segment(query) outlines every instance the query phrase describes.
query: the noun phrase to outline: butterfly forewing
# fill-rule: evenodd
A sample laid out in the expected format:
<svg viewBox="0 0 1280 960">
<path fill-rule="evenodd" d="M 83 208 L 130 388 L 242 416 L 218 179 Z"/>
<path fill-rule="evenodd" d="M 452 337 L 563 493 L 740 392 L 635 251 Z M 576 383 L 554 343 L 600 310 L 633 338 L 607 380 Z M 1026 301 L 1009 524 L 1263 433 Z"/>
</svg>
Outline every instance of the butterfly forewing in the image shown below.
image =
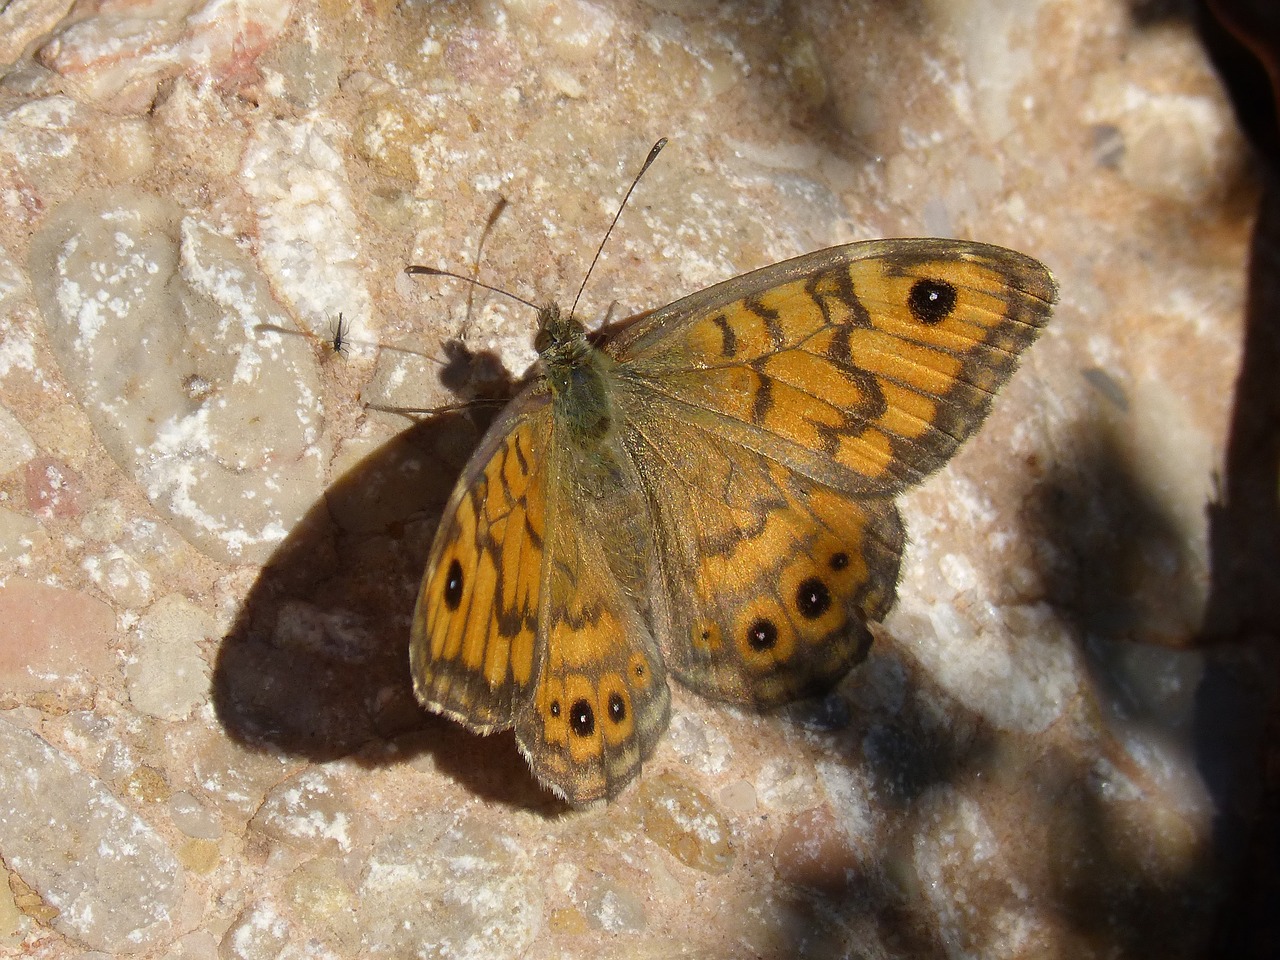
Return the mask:
<svg viewBox="0 0 1280 960">
<path fill-rule="evenodd" d="M 483 733 L 512 727 L 516 708 L 530 699 L 541 588 L 541 561 L 545 534 L 547 445 L 550 440 L 550 411 L 544 394 L 530 393 L 516 399 L 490 431 L 467 465 L 442 516 L 420 590 L 411 631 L 411 666 L 417 698 L 425 705 Z"/>
<path fill-rule="evenodd" d="M 898 240 L 854 244 L 818 252 L 747 274 L 693 295 L 643 318 L 607 347 L 632 376 L 671 401 L 674 415 L 705 425 L 727 442 L 744 445 L 814 480 L 856 495 L 891 495 L 940 467 L 985 417 L 996 389 L 1010 376 L 1020 352 L 1033 341 L 1046 321 L 1057 290 L 1051 277 L 1038 262 L 1002 248 L 962 241 Z"/>
</svg>

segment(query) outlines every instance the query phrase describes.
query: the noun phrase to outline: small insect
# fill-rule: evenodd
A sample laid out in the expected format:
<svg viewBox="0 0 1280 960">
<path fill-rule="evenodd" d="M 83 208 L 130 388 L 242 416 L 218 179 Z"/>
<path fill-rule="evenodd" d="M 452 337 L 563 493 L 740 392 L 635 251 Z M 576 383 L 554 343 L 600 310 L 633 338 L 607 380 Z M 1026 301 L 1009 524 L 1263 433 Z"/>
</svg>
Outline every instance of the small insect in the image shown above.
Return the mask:
<svg viewBox="0 0 1280 960">
<path fill-rule="evenodd" d="M 351 328 L 350 322 L 345 321 L 343 313 L 339 312 L 336 321 L 331 322 L 329 344 L 335 354 L 345 355 L 349 352 L 348 336 Z"/>
</svg>

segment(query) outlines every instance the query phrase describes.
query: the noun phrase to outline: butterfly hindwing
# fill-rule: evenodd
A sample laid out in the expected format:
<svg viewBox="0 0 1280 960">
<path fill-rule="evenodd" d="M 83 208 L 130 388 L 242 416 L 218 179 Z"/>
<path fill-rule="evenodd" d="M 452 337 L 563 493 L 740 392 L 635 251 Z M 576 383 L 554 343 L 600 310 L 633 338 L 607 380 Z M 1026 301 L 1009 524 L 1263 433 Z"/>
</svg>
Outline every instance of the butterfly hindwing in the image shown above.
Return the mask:
<svg viewBox="0 0 1280 960">
<path fill-rule="evenodd" d="M 553 493 L 549 499 L 533 697 L 516 712 L 516 737 L 537 778 L 575 805 L 613 796 L 635 777 L 668 723 L 670 695 L 664 665 L 652 630 L 653 616 L 646 599 L 656 593 L 648 519 L 632 464 L 623 452 L 606 446 L 599 457 L 575 456 L 571 442 L 555 443 L 549 459 Z"/>
<path fill-rule="evenodd" d="M 640 401 L 629 423 L 646 487 L 651 491 L 657 556 L 671 610 L 664 648 L 669 668 L 682 682 L 705 696 L 764 708 L 826 690 L 865 656 L 871 640 L 866 622 L 883 619 L 893 600 L 904 537 L 895 505 L 887 498 L 849 499 L 743 447 L 716 442 L 691 425 L 667 419 L 668 412 Z"/>
</svg>

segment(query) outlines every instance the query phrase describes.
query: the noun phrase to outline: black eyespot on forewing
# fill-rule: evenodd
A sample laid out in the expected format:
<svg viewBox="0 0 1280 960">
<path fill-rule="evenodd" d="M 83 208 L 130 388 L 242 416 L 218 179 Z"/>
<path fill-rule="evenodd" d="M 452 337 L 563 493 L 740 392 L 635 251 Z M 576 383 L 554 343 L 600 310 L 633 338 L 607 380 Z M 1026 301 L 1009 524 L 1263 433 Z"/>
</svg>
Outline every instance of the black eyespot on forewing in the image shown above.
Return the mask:
<svg viewBox="0 0 1280 960">
<path fill-rule="evenodd" d="M 464 580 L 462 571 L 459 561 L 455 558 L 451 562 L 448 568 L 444 584 L 443 597 L 446 607 L 451 611 L 457 610 L 461 602 L 464 588 Z"/>
<path fill-rule="evenodd" d="M 917 280 L 912 286 L 907 301 L 911 313 L 916 320 L 927 325 L 937 324 L 949 317 L 956 307 L 957 295 L 955 287 L 946 281 L 925 278 Z"/>
<path fill-rule="evenodd" d="M 589 737 L 593 734 L 595 725 L 594 712 L 589 702 L 585 699 L 579 699 L 570 706 L 569 726 L 573 733 L 580 737 Z"/>
<path fill-rule="evenodd" d="M 839 571 L 846 569 L 849 565 L 850 559 L 848 554 L 842 551 L 838 551 L 831 556 L 829 560 L 829 565 L 832 570 Z"/>
</svg>

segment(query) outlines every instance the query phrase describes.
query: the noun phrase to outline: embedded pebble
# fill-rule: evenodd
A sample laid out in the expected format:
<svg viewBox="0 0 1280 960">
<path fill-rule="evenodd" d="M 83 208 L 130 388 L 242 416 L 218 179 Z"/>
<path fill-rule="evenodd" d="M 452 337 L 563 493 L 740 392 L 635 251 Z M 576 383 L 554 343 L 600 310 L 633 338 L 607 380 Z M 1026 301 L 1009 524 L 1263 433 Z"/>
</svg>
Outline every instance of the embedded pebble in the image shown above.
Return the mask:
<svg viewBox="0 0 1280 960">
<path fill-rule="evenodd" d="M 27 45 L 56 25 L 73 5 L 74 0 L 11 0 L 0 8 L 0 66 L 6 66 L 14 63 Z"/>
<path fill-rule="evenodd" d="M 926 0 L 929 11 L 959 50 L 966 76 L 972 87 L 973 104 L 965 103 L 982 123 L 987 136 L 997 142 L 1015 129 L 1019 112 L 1018 94 L 1035 65 L 1035 50 L 1030 39 L 1037 35 L 1037 22 L 1046 1 L 1002 0 L 995 3 L 978 0 Z"/>
<path fill-rule="evenodd" d="M 292 914 L 298 918 L 299 924 L 310 936 L 320 938 L 333 948 L 349 955 L 358 955 L 360 938 L 359 903 L 349 882 L 342 874 L 341 864 L 331 858 L 316 858 L 305 863 L 286 878 L 284 893 Z"/>
<path fill-rule="evenodd" d="M 192 782 L 206 793 L 206 798 L 225 812 L 233 813 L 246 820 L 262 807 L 267 792 L 298 766 L 297 761 L 278 754 L 249 748 L 228 737 L 224 731 L 198 726 L 176 727 L 166 739 L 166 748 L 172 755 L 192 757 Z"/>
<path fill-rule="evenodd" d="M 0 475 L 6 474 L 25 464 L 36 455 L 37 450 L 28 433 L 22 425 L 4 406 L 0 405 Z"/>
<path fill-rule="evenodd" d="M 168 801 L 169 812 L 175 826 L 190 838 L 212 841 L 219 839 L 223 832 L 220 820 L 193 796 L 185 791 L 180 791 L 173 794 Z"/>
<path fill-rule="evenodd" d="M 952 946 L 952 953 L 994 958 L 1026 956 L 1029 944 L 1041 940 L 1044 917 L 1025 896 L 1023 885 L 1011 871 L 1005 852 L 1005 841 L 994 832 L 986 811 L 969 798 L 945 785 L 922 797 L 913 844 L 913 858 L 919 891 L 932 913 L 932 924 L 942 942 Z"/>
<path fill-rule="evenodd" d="M 219 236 L 160 197 L 130 190 L 80 196 L 59 207 L 32 241 L 33 283 L 62 372 L 77 392 L 97 434 L 116 461 L 141 484 L 152 501 L 190 541 L 217 560 L 262 561 L 322 490 L 315 360 L 302 338 L 261 335 L 258 325 L 289 326 L 253 262 L 228 239 Z"/>
<path fill-rule="evenodd" d="M 7 872 L 2 872 L 0 876 L 0 946 L 16 947 L 20 938 L 24 924 L 24 916 L 19 910 L 7 876 Z"/>
<path fill-rule="evenodd" d="M 341 765 L 309 769 L 283 782 L 272 790 L 251 822 L 251 827 L 267 836 L 313 853 L 333 854 L 350 850 L 354 841 L 353 833 L 357 820 L 350 809 L 350 803 L 340 784 Z"/>
<path fill-rule="evenodd" d="M 128 118 L 89 131 L 88 138 L 92 140 L 86 147 L 100 156 L 102 166 L 113 182 L 120 183 L 144 176 L 155 166 L 156 146 L 152 125 L 139 118 Z"/>
<path fill-rule="evenodd" d="M 497 956 L 519 956 L 533 944 L 544 926 L 540 875 L 532 870 L 522 847 L 489 824 L 466 820 L 451 825 L 444 816 L 426 816 L 393 826 L 371 853 L 358 889 L 363 908 L 363 952 L 374 957 L 407 955 L 442 960 L 461 960 Z"/>
<path fill-rule="evenodd" d="M 664 773 L 643 781 L 638 796 L 645 834 L 679 861 L 692 868 L 713 874 L 724 873 L 731 868 L 736 858 L 730 827 L 709 797 L 671 773 Z"/>
<path fill-rule="evenodd" d="M 116 619 L 109 605 L 82 593 L 47 585 L 18 577 L 11 577 L 0 586 L 0 649 L 0 693 L 21 697 L 45 690 L 56 690 L 72 682 L 86 683 L 92 688 L 108 683 L 116 668 L 114 649 L 118 642 Z"/>
<path fill-rule="evenodd" d="M 136 627 L 134 648 L 125 672 L 130 700 L 141 713 L 164 720 L 184 719 L 207 698 L 209 669 L 201 650 L 202 643 L 215 637 L 217 632 L 212 617 L 182 596 L 171 595 L 160 599 L 146 613 Z"/>
<path fill-rule="evenodd" d="M 209 930 L 197 930 L 177 940 L 171 953 L 165 956 L 164 960 L 218 960 L 218 942 L 213 932 Z"/>
<path fill-rule="evenodd" d="M 112 544 L 101 553 L 87 553 L 82 561 L 82 566 L 92 582 L 120 607 L 136 609 L 144 607 L 152 600 L 152 579 L 148 571 L 134 558 Z"/>
<path fill-rule="evenodd" d="M 647 922 L 642 899 L 625 886 L 610 878 L 593 874 L 584 879 L 581 897 L 581 910 L 590 926 L 608 933 L 636 932 L 645 929 Z"/>
<path fill-rule="evenodd" d="M 114 107 L 150 102 L 160 81 L 185 72 L 199 79 L 222 80 L 246 70 L 263 50 L 272 44 L 288 22 L 293 4 L 285 0 L 234 0 L 234 15 L 223 10 L 227 3 L 198 0 L 138 0 L 125 4 L 104 4 L 87 16 L 76 20 L 40 47 L 36 56 L 41 64 L 68 80 L 80 96 L 97 101 L 114 100 Z"/>
<path fill-rule="evenodd" d="M 290 103 L 309 109 L 315 108 L 336 93 L 345 66 L 344 59 L 333 46 L 323 41 L 319 32 L 313 29 L 307 31 L 296 41 L 279 44 L 258 64 L 268 78 L 268 88 L 284 97 Z"/>
<path fill-rule="evenodd" d="M 1130 185 L 1146 194 L 1181 203 L 1203 203 L 1225 187 L 1241 149 L 1238 129 L 1228 114 L 1222 112 L 1220 94 L 1215 86 L 1186 84 L 1182 65 L 1201 55 L 1194 36 L 1162 32 L 1136 45 L 1130 56 L 1114 69 L 1102 71 L 1092 79 L 1085 115 L 1108 133 L 1111 164 Z"/>
<path fill-rule="evenodd" d="M 822 806 L 804 812 L 788 820 L 773 851 L 773 862 L 779 877 L 792 884 L 830 894 L 838 894 L 848 889 L 865 870 L 864 857 L 848 834 L 838 823 L 830 807 Z"/>
<path fill-rule="evenodd" d="M 68 96 L 56 95 L 23 103 L 0 114 L 0 143 L 4 152 L 10 155 L 14 166 L 42 180 L 52 168 L 57 168 L 65 164 L 75 165 L 79 136 L 75 122 L 79 109 L 75 101 Z"/>
<path fill-rule="evenodd" d="M 733 813 L 744 814 L 752 812 L 757 807 L 757 794 L 755 788 L 749 780 L 737 780 L 723 786 L 717 795 L 718 802 L 726 809 Z"/>
<path fill-rule="evenodd" d="M 297 933 L 275 903 L 267 899 L 260 899 L 252 902 L 237 915 L 222 937 L 219 948 L 219 957 L 223 960 L 267 960 L 285 956 L 290 943 L 297 939 Z"/>
<path fill-rule="evenodd" d="M 870 838 L 877 822 L 872 785 L 864 768 L 850 766 L 846 763 L 829 761 L 818 762 L 817 772 L 832 809 L 838 812 L 839 825 L 849 837 Z"/>
<path fill-rule="evenodd" d="M 281 294 L 290 308 L 316 335 L 325 336 L 332 319 L 340 313 L 352 324 L 352 343 L 377 339 L 377 331 L 371 326 L 372 302 L 365 281 L 367 269 L 361 259 L 360 226 L 351 199 L 341 148 L 348 133 L 331 120 L 280 121 L 264 125 L 246 148 L 241 175 L 245 188 L 257 206 L 260 244 L 258 259 L 276 291 Z"/>
<path fill-rule="evenodd" d="M 1059 719 L 1078 693 L 1080 677 L 1075 667 L 1074 642 L 1057 620 L 1048 615 L 975 624 L 974 620 L 996 615 L 990 609 L 964 609 L 947 601 L 922 605 L 917 595 L 903 591 L 896 617 L 912 624 L 912 651 L 929 674 L 959 701 L 1000 729 L 1027 732 L 1042 732 Z M 1016 625 L 1027 632 L 1014 635 L 1010 628 Z M 1001 691 L 998 697 L 991 696 L 993 690 Z"/>
<path fill-rule="evenodd" d="M 558 56 L 569 61 L 588 61 L 602 55 L 616 27 L 614 16 L 605 6 L 583 0 L 502 0 L 501 4 L 517 21 L 538 31 L 541 40 Z"/>
<path fill-rule="evenodd" d="M 0 847 L 7 863 L 59 913 L 50 922 L 55 929 L 95 949 L 132 953 L 163 941 L 169 934 L 184 887 L 183 873 L 175 857 L 148 823 L 121 804 L 105 785 L 35 734 L 0 719 L 0 810 Z"/>
<path fill-rule="evenodd" d="M 164 773 L 154 767 L 144 764 L 136 767 L 122 780 L 116 785 L 121 793 L 143 801 L 149 804 L 167 801 L 172 793 Z"/>
<path fill-rule="evenodd" d="M 75 519 L 81 514 L 85 497 L 83 481 L 75 470 L 52 457 L 37 456 L 26 463 L 24 472 L 27 507 L 34 515 L 46 519 Z"/>
<path fill-rule="evenodd" d="M 781 758 L 767 760 L 757 774 L 755 783 L 760 803 L 767 809 L 782 812 L 793 812 L 811 807 L 818 801 L 817 789 L 811 772 L 800 767 L 793 761 Z"/>
<path fill-rule="evenodd" d="M 346 610 L 325 610 L 305 601 L 290 601 L 282 604 L 278 613 L 272 639 L 283 650 L 297 651 L 309 656 L 321 656 L 349 663 L 363 662 L 379 651 L 378 641 L 358 615 Z"/>
<path fill-rule="evenodd" d="M 673 748 L 681 757 L 683 761 L 706 775 L 713 775 L 723 772 L 731 762 L 733 753 L 731 743 L 722 731 L 709 725 L 702 717 L 692 713 L 681 713 L 672 718 L 667 735 Z"/>
<path fill-rule="evenodd" d="M 423 154 L 423 144 L 434 131 L 421 111 L 400 97 L 390 92 L 365 98 L 362 102 L 355 129 L 352 135 L 352 144 L 358 155 L 375 171 L 381 175 L 408 182 L 417 177 L 418 163 Z"/>
<path fill-rule="evenodd" d="M 40 524 L 30 516 L 0 507 L 0 561 L 17 561 L 29 558 L 32 549 L 40 533 Z"/>
</svg>

